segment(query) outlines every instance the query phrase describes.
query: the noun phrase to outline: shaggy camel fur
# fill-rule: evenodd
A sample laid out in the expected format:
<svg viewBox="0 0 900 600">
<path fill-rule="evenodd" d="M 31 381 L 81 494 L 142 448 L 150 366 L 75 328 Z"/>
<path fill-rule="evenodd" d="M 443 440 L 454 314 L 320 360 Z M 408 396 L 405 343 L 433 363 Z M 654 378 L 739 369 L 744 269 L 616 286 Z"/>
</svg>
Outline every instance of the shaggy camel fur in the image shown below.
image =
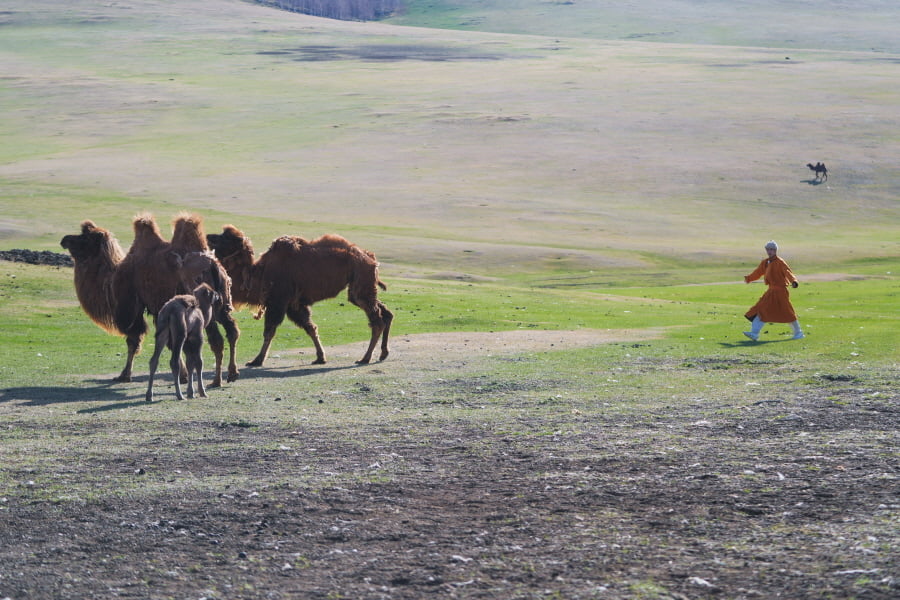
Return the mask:
<svg viewBox="0 0 900 600">
<path fill-rule="evenodd" d="M 155 316 L 166 301 L 174 295 L 188 292 L 201 281 L 209 283 L 224 300 L 216 310 L 215 319 L 223 324 L 231 347 L 228 381 L 237 380 L 238 372 L 235 360 L 235 345 L 240 333 L 231 315 L 230 280 L 223 268 L 208 252 L 199 217 L 181 214 L 175 222 L 176 238 L 184 240 L 179 247 L 163 240 L 156 223 L 150 215 L 139 215 L 133 222 L 135 241 L 126 255 L 112 234 L 89 221 L 82 223 L 82 234 L 65 236 L 60 245 L 69 250 L 75 262 L 75 287 L 80 303 L 87 314 L 106 331 L 126 336 L 128 351 L 125 366 L 116 381 L 131 381 L 134 356 L 139 352 L 147 327 L 144 312 Z M 224 351 L 223 337 L 214 323 L 210 323 L 207 332 L 210 344 L 216 356 L 216 374 L 211 386 L 221 386 L 221 368 Z M 208 258 L 196 256 L 188 260 L 184 258 L 205 250 Z"/>
<path fill-rule="evenodd" d="M 153 402 L 153 383 L 160 356 L 166 346 L 172 350 L 170 365 L 173 375 L 177 400 L 183 400 L 180 383 L 181 365 L 181 356 L 184 352 L 187 371 L 187 394 L 190 399 L 194 397 L 193 379 L 196 374 L 199 397 L 207 397 L 202 378 L 202 360 L 201 351 L 203 340 L 203 332 L 212 322 L 216 305 L 221 303 L 221 298 L 208 284 L 202 283 L 189 294 L 175 296 L 164 304 L 157 317 L 154 353 L 150 360 L 150 369 L 148 387 L 145 398 L 147 402 Z"/>
<path fill-rule="evenodd" d="M 312 322 L 310 306 L 316 302 L 337 296 L 344 288 L 348 288 L 348 300 L 366 313 L 371 330 L 370 344 L 358 363 L 368 363 L 380 336 L 382 341 L 380 361 L 389 356 L 388 340 L 393 314 L 377 297 L 378 288 L 387 289 L 378 277 L 378 262 L 373 254 L 336 235 L 327 235 L 311 242 L 295 236 L 283 236 L 274 241 L 266 252 L 256 261 L 251 240 L 233 226 L 227 224 L 221 234 L 209 234 L 207 238 L 210 246 L 233 280 L 233 297 L 236 304 L 260 307 L 265 314 L 264 339 L 261 351 L 247 366 L 261 366 L 266 358 L 277 328 L 286 315 L 309 335 L 315 345 L 317 357 L 313 364 L 324 364 L 326 360 L 316 325 Z"/>
<path fill-rule="evenodd" d="M 119 265 L 124 258 L 125 254 L 116 238 L 107 230 L 96 226 L 92 221 L 86 220 L 81 225 L 81 235 L 65 235 L 61 241 L 61 246 L 69 251 L 74 261 L 74 280 L 77 298 L 84 311 L 96 324 L 109 333 L 127 334 L 125 330 L 118 327 L 115 320 L 115 310 L 117 303 L 113 289 L 113 281 Z"/>
</svg>

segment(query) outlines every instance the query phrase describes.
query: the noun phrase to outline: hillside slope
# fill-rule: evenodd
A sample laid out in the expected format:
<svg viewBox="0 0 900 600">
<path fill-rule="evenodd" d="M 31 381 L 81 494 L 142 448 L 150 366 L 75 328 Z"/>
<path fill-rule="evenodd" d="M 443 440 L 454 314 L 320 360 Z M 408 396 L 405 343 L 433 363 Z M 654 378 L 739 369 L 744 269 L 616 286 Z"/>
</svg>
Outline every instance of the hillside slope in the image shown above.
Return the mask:
<svg viewBox="0 0 900 600">
<path fill-rule="evenodd" d="M 0 151 L 0 231 L 4 248 L 58 249 L 58 239 L 89 217 L 129 241 L 131 216 L 150 209 L 164 222 L 181 209 L 205 213 L 211 230 L 231 221 L 246 230 L 260 246 L 282 232 L 313 236 L 335 230 L 376 251 L 396 274 L 464 273 L 472 276 L 520 278 L 545 284 L 558 273 L 579 274 L 587 286 L 605 283 L 616 273 L 662 282 L 735 278 L 768 238 L 777 238 L 801 270 L 848 271 L 897 254 L 897 199 L 900 194 L 900 125 L 896 117 L 896 63 L 872 52 L 796 51 L 481 33 L 334 21 L 279 11 L 236 0 L 168 2 L 10 1 L 2 16 L 0 102 L 4 143 Z M 804 164 L 823 160 L 832 172 L 827 183 L 816 183 Z"/>
<path fill-rule="evenodd" d="M 480 31 L 583 38 L 762 47 L 868 51 L 897 54 L 900 50 L 900 39 L 896 25 L 900 20 L 900 4 L 889 0 L 786 2 L 771 0 L 736 3 L 732 0 L 655 0 L 651 2 L 610 2 L 602 0 L 405 0 L 405 11 L 390 20 L 396 24 Z"/>
</svg>

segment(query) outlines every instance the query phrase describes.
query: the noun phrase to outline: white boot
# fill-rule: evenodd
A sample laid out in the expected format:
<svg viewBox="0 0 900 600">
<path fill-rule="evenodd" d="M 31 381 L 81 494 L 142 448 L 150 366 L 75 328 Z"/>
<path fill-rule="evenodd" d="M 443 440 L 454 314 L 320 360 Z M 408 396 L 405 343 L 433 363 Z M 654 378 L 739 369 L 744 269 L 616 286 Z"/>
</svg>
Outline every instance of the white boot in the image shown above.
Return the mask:
<svg viewBox="0 0 900 600">
<path fill-rule="evenodd" d="M 793 330 L 794 335 L 793 335 L 792 339 L 803 339 L 805 336 L 802 331 L 798 320 L 795 320 L 790 324 Z"/>
<path fill-rule="evenodd" d="M 758 341 L 759 335 L 765 323 L 764 323 L 757 314 L 754 318 L 751 324 L 751 331 L 747 332 L 742 332 L 745 336 L 754 341 Z"/>
</svg>

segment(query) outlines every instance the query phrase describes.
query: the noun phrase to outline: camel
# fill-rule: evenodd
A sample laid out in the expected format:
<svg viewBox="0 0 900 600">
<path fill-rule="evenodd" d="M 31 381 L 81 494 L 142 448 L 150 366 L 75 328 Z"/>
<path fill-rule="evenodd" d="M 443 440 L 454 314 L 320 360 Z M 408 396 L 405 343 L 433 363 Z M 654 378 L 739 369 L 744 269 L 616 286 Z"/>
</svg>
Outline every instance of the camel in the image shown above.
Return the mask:
<svg viewBox="0 0 900 600">
<path fill-rule="evenodd" d="M 164 303 L 175 294 L 188 293 L 199 281 L 195 281 L 188 285 L 173 285 L 172 254 L 185 255 L 195 252 L 209 252 L 200 216 L 186 213 L 178 214 L 173 223 L 173 235 L 170 243 L 164 240 L 153 217 L 147 214 L 137 216 L 133 223 L 135 239 L 120 269 L 137 292 L 135 303 L 119 303 L 120 320 L 127 323 L 129 315 L 133 318 L 145 310 L 155 316 Z M 223 300 L 215 314 L 215 321 L 223 325 L 229 343 L 230 351 L 227 381 L 233 383 L 239 376 L 236 360 L 236 345 L 240 332 L 232 315 L 231 282 L 224 268 L 216 261 L 214 267 L 209 269 L 207 282 L 219 293 Z M 215 375 L 209 387 L 220 387 L 222 382 L 222 362 L 224 351 L 224 341 L 215 323 L 211 323 L 207 330 L 207 339 L 216 359 Z"/>
<path fill-rule="evenodd" d="M 818 162 L 814 165 L 807 163 L 807 167 L 815 173 L 815 179 L 818 180 L 824 181 L 828 179 L 828 174 L 827 169 L 824 163 Z"/>
<path fill-rule="evenodd" d="M 231 314 L 230 279 L 222 267 L 208 251 L 199 217 L 181 214 L 175 221 L 176 238 L 181 246 L 175 246 L 164 240 L 154 219 L 149 215 L 139 215 L 133 222 L 135 239 L 127 255 L 112 234 L 88 220 L 82 223 L 82 234 L 64 236 L 60 245 L 69 250 L 75 262 L 75 285 L 80 304 L 93 321 L 108 332 L 125 336 L 128 350 L 125 366 L 115 381 L 131 382 L 134 357 L 139 352 L 147 328 L 144 313 L 155 316 L 166 301 L 174 295 L 188 292 L 201 281 L 208 282 L 224 299 L 215 312 L 215 320 L 223 324 L 231 347 L 228 381 L 235 381 L 239 376 L 235 359 L 239 330 Z M 207 329 L 209 343 L 216 357 L 216 374 L 209 387 L 220 387 L 224 341 L 216 325 L 213 321 Z M 206 250 L 206 258 L 200 256 Z"/>
<path fill-rule="evenodd" d="M 374 255 L 337 235 L 326 235 L 312 241 L 294 236 L 282 236 L 273 241 L 269 249 L 256 260 L 250 239 L 232 225 L 226 225 L 221 234 L 208 234 L 207 241 L 233 281 L 233 300 L 237 306 L 245 305 L 260 308 L 257 318 L 265 314 L 264 339 L 259 354 L 246 366 L 263 366 L 277 328 L 286 316 L 307 333 L 315 345 L 316 359 L 312 364 L 323 364 L 327 361 L 318 334 L 318 329 L 311 319 L 311 305 L 321 300 L 332 298 L 348 288 L 348 300 L 366 313 L 372 331 L 368 348 L 358 364 L 369 363 L 376 344 L 381 336 L 380 361 L 389 355 L 388 340 L 393 314 L 377 297 L 378 289 L 386 290 L 386 286 L 378 277 L 378 263 Z"/>
<path fill-rule="evenodd" d="M 154 353 L 151 358 L 148 387 L 145 398 L 147 402 L 153 402 L 153 383 L 161 352 L 168 346 L 172 351 L 170 365 L 173 375 L 177 400 L 183 400 L 180 383 L 181 377 L 181 356 L 184 352 L 187 371 L 187 394 L 189 398 L 194 398 L 193 375 L 196 374 L 199 397 L 207 397 L 202 378 L 202 355 L 203 331 L 213 322 L 213 314 L 217 304 L 221 304 L 221 298 L 208 284 L 202 283 L 189 294 L 175 296 L 164 304 L 157 315 Z"/>
</svg>

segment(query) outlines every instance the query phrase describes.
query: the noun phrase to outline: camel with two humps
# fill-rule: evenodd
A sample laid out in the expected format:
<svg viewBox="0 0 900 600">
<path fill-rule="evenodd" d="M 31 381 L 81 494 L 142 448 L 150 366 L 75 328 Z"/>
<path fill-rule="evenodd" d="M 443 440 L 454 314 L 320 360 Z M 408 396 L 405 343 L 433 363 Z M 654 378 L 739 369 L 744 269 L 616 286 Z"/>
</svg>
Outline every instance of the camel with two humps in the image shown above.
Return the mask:
<svg viewBox="0 0 900 600">
<path fill-rule="evenodd" d="M 815 176 L 815 180 L 820 181 L 826 181 L 828 178 L 828 171 L 824 163 L 818 162 L 814 165 L 807 162 L 807 167 L 814 172 Z"/>
<path fill-rule="evenodd" d="M 192 294 L 177 295 L 166 302 L 160 310 L 156 320 L 155 348 L 149 364 L 150 368 L 148 386 L 145 398 L 147 402 L 153 402 L 153 384 L 161 353 L 167 346 L 172 352 L 170 366 L 173 376 L 177 400 L 184 400 L 181 389 L 181 357 L 183 352 L 187 375 L 187 394 L 189 398 L 194 398 L 194 376 L 196 375 L 198 393 L 200 397 L 207 397 L 202 378 L 202 356 L 203 332 L 213 321 L 213 315 L 217 305 L 221 303 L 221 297 L 207 283 L 202 283 L 193 290 Z"/>
<path fill-rule="evenodd" d="M 207 337 L 216 358 L 216 372 L 210 387 L 221 386 L 224 342 L 216 323 L 223 324 L 230 345 L 229 382 L 237 379 L 239 375 L 235 358 L 239 330 L 232 315 L 231 282 L 225 270 L 208 250 L 202 228 L 202 220 L 196 215 L 181 214 L 175 219 L 172 243 L 163 239 L 158 226 L 151 215 L 145 214 L 135 218 L 133 224 L 135 240 L 126 255 L 113 234 L 88 220 L 82 223 L 81 234 L 64 236 L 60 244 L 69 251 L 75 262 L 75 288 L 81 306 L 91 319 L 107 332 L 125 336 L 128 351 L 124 368 L 115 381 L 131 382 L 134 357 L 140 350 L 147 327 L 145 312 L 155 317 L 165 302 L 175 295 L 188 293 L 201 281 L 208 283 L 223 299 L 207 329 Z"/>
<path fill-rule="evenodd" d="M 371 331 L 369 345 L 359 364 L 368 364 L 380 337 L 381 341 L 380 361 L 389 355 L 388 340 L 393 314 L 378 298 L 378 288 L 386 290 L 385 284 L 379 279 L 378 262 L 373 254 L 336 235 L 326 235 L 310 242 L 298 236 L 282 236 L 273 241 L 269 249 L 257 259 L 250 239 L 232 225 L 226 225 L 221 234 L 207 234 L 208 244 L 233 280 L 233 299 L 236 306 L 245 305 L 258 308 L 257 318 L 264 314 L 264 339 L 260 352 L 247 366 L 263 366 L 277 328 L 286 316 L 309 335 L 315 346 L 316 358 L 313 364 L 324 364 L 326 359 L 316 326 L 311 319 L 311 305 L 319 301 L 335 297 L 347 288 L 349 301 L 366 313 Z"/>
</svg>

